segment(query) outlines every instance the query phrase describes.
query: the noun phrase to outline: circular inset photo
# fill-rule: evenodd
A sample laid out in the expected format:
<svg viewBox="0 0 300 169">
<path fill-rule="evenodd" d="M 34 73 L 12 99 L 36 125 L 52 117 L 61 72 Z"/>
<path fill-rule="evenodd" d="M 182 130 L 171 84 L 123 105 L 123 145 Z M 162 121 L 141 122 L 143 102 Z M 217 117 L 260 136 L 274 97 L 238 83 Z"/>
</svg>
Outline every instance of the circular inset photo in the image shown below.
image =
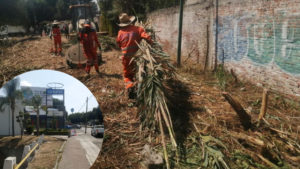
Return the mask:
<svg viewBox="0 0 300 169">
<path fill-rule="evenodd" d="M 0 90 L 0 166 L 9 167 L 9 165 L 14 164 L 19 167 L 33 169 L 39 168 L 80 169 L 88 169 L 95 161 L 101 149 L 104 133 L 104 129 L 102 112 L 96 99 L 89 89 L 78 80 L 69 75 L 61 72 L 50 70 L 37 70 L 24 73 L 14 78 L 2 86 Z"/>
</svg>

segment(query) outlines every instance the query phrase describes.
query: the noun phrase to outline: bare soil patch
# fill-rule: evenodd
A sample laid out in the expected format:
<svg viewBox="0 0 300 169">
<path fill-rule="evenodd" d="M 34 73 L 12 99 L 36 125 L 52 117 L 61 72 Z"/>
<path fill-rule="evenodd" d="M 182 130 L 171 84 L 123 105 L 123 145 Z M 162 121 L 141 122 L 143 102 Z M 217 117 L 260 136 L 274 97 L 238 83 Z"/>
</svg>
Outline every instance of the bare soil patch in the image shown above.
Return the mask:
<svg viewBox="0 0 300 169">
<path fill-rule="evenodd" d="M 40 146 L 39 150 L 37 151 L 33 160 L 29 163 L 27 168 L 30 169 L 53 169 L 55 166 L 57 157 L 58 157 L 60 153 L 59 150 L 62 145 L 64 141 L 63 140 L 52 137 L 46 136 L 45 139 L 44 143 Z"/>
<path fill-rule="evenodd" d="M 20 136 L 13 137 L 9 136 L 10 137 L 4 137 L 0 138 L 0 167 L 2 167 L 4 163 L 5 158 L 10 157 L 8 156 L 13 156 L 17 157 L 17 161 L 18 163 L 21 159 L 23 151 L 25 145 L 29 145 L 30 144 L 34 141 L 38 139 L 38 137 L 34 136 L 23 136 L 22 140 Z"/>
</svg>

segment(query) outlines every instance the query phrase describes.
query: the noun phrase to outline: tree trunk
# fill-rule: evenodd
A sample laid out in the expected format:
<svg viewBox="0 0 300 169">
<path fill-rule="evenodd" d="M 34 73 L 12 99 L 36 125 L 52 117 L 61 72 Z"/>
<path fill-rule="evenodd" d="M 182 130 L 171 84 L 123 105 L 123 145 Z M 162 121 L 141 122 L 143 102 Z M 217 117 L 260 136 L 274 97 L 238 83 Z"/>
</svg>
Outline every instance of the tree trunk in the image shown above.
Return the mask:
<svg viewBox="0 0 300 169">
<path fill-rule="evenodd" d="M 15 108 L 15 102 L 13 99 L 11 103 L 12 117 L 12 135 L 14 138 L 15 134 L 15 124 L 14 126 L 15 118 L 14 114 Z"/>
<path fill-rule="evenodd" d="M 227 92 L 223 92 L 222 94 L 225 98 L 230 104 L 235 111 L 238 115 L 241 123 L 245 130 L 249 130 L 247 129 L 251 128 L 251 116 L 247 114 L 247 113 L 241 105 L 241 104 L 232 98 Z"/>
<path fill-rule="evenodd" d="M 37 136 L 39 136 L 39 123 L 40 125 L 39 118 L 39 108 L 37 108 L 37 117 L 36 124 L 37 122 L 36 126 L 37 132 Z"/>
<path fill-rule="evenodd" d="M 22 138 L 24 133 L 24 129 L 23 124 L 22 122 L 21 133 L 21 140 Z"/>
</svg>

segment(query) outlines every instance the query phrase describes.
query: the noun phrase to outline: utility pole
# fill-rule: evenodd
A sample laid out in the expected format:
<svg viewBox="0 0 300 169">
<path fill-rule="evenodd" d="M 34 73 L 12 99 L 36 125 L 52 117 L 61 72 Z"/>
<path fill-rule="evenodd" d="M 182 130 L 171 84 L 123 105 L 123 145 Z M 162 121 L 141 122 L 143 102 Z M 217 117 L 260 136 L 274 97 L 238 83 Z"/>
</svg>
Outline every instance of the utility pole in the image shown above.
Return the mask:
<svg viewBox="0 0 300 169">
<path fill-rule="evenodd" d="M 179 22 L 179 27 L 178 40 L 178 44 L 177 59 L 177 66 L 180 67 L 181 63 L 181 49 L 182 33 L 182 29 L 183 13 L 183 2 L 184 4 L 183 0 L 180 0 L 180 7 Z"/>
<path fill-rule="evenodd" d="M 88 104 L 88 98 L 87 96 L 86 103 L 86 110 L 85 123 L 85 135 L 87 132 L 87 118 Z"/>
<path fill-rule="evenodd" d="M 47 126 L 48 122 L 48 108 L 47 99 L 48 101 L 47 88 L 46 90 L 46 132 L 48 129 L 48 124 Z"/>
<path fill-rule="evenodd" d="M 214 71 L 216 71 L 218 62 L 217 56 L 218 58 L 218 35 L 219 31 L 218 33 L 219 21 L 218 22 L 219 18 L 218 13 L 219 2 L 220 1 L 216 0 L 216 24 L 215 22 L 216 26 L 216 28 L 215 32 L 216 30 L 215 39 L 215 60 L 214 67 Z"/>
</svg>

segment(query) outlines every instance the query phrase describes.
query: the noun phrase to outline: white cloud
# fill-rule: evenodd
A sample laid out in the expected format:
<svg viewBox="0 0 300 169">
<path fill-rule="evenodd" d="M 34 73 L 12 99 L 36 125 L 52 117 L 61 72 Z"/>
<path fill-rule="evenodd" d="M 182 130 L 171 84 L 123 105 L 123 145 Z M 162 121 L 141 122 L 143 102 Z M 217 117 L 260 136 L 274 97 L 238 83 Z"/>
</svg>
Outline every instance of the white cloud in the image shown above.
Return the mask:
<svg viewBox="0 0 300 169">
<path fill-rule="evenodd" d="M 21 81 L 20 86 L 28 86 L 28 87 L 33 85 L 27 81 Z"/>
</svg>

